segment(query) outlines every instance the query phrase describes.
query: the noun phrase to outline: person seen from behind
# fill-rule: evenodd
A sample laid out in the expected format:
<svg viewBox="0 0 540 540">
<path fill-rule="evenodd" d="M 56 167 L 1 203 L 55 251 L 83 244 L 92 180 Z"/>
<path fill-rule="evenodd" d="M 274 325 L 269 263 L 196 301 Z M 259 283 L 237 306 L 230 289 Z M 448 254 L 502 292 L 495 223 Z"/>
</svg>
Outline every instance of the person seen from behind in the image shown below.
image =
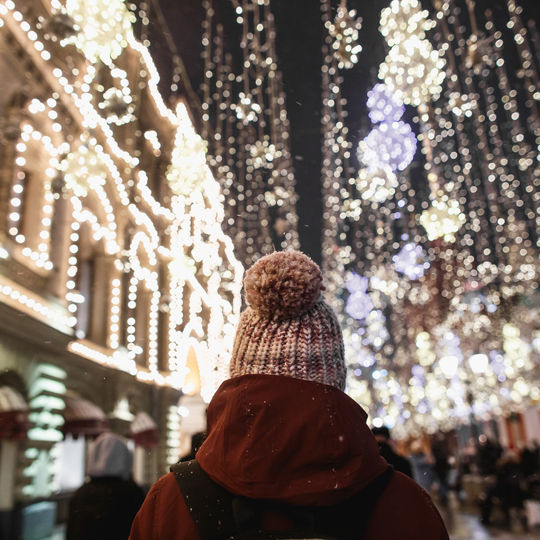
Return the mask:
<svg viewBox="0 0 540 540">
<path fill-rule="evenodd" d="M 236 333 L 230 366 L 230 378 L 220 386 L 209 405 L 207 413 L 207 437 L 193 461 L 178 464 L 152 487 L 134 521 L 130 540 L 194 540 L 210 538 L 300 538 L 434 540 L 448 540 L 448 535 L 440 516 L 427 493 L 408 477 L 392 469 L 379 454 L 377 443 L 366 422 L 367 416 L 361 407 L 344 393 L 346 373 L 342 335 L 335 314 L 322 297 L 323 288 L 321 271 L 313 261 L 299 251 L 284 251 L 263 257 L 246 272 L 244 286 L 247 308 L 242 313 Z"/>
<path fill-rule="evenodd" d="M 380 454 L 389 464 L 393 466 L 394 470 L 398 471 L 412 478 L 413 477 L 411 465 L 408 459 L 398 454 L 393 448 L 389 428 L 385 426 L 373 427 L 372 432 L 379 447 Z"/>
<path fill-rule="evenodd" d="M 435 481 L 435 474 L 431 460 L 425 452 L 421 440 L 414 440 L 411 444 L 411 452 L 410 459 L 412 466 L 414 480 L 425 490 L 429 492 L 433 486 Z"/>
<path fill-rule="evenodd" d="M 144 491 L 131 480 L 132 454 L 123 438 L 107 431 L 98 437 L 89 454 L 88 473 L 90 480 L 77 490 L 70 502 L 66 536 L 66 540 L 116 540 L 128 538 L 132 522 L 144 499 Z"/>
</svg>

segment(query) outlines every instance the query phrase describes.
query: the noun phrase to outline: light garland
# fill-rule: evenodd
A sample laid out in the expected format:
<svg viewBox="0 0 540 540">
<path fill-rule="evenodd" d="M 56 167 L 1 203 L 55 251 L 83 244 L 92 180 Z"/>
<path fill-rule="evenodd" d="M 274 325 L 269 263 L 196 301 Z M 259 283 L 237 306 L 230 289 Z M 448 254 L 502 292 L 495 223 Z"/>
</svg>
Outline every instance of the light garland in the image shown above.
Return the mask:
<svg viewBox="0 0 540 540">
<path fill-rule="evenodd" d="M 135 108 L 132 102 L 132 98 L 128 92 L 124 92 L 118 88 L 114 87 L 107 89 L 103 94 L 103 99 L 98 106 L 105 112 L 107 123 L 113 123 L 119 126 L 135 120 L 134 113 Z"/>
<path fill-rule="evenodd" d="M 399 170 L 403 170 L 411 163 L 416 151 L 416 138 L 409 124 L 401 121 L 396 121 L 391 123 L 383 122 L 374 127 L 370 132 L 358 145 L 358 155 L 360 160 L 371 170 L 376 169 L 381 166 L 388 166 L 392 171 Z"/>
<path fill-rule="evenodd" d="M 362 25 L 362 18 L 356 18 L 356 10 L 348 10 L 343 2 L 338 8 L 334 21 L 326 21 L 325 26 L 328 30 L 329 34 L 333 39 L 332 48 L 335 56 L 338 61 L 339 68 L 344 69 L 351 69 L 358 61 L 358 55 L 362 50 L 362 46 L 358 43 L 359 35 L 359 31 Z"/>
<path fill-rule="evenodd" d="M 272 167 L 274 161 L 279 157 L 279 153 L 276 148 L 276 146 L 270 143 L 267 139 L 260 141 L 256 141 L 250 148 L 250 153 L 254 168 L 258 169 L 261 168 L 268 168 Z"/>
<path fill-rule="evenodd" d="M 176 136 L 171 161 L 166 173 L 167 180 L 172 190 L 176 195 L 180 195 L 188 197 L 193 191 L 199 189 L 209 174 L 209 171 L 206 165 L 206 144 L 200 136 L 193 132 L 185 132 L 179 126 Z"/>
<path fill-rule="evenodd" d="M 381 203 L 392 197 L 398 185 L 398 181 L 396 176 L 392 170 L 388 165 L 383 164 L 379 168 L 374 170 L 366 169 L 361 169 L 356 180 L 356 186 L 363 199 L 372 201 L 377 203 Z"/>
<path fill-rule="evenodd" d="M 426 258 L 424 251 L 421 246 L 411 243 L 406 243 L 403 247 L 393 258 L 395 270 L 407 276 L 411 280 L 416 280 L 423 276 L 426 271 L 429 267 L 429 263 L 425 260 Z"/>
<path fill-rule="evenodd" d="M 278 68 L 274 14 L 267 1 L 238 0 L 232 8 L 236 16 L 240 38 L 237 48 L 224 34 L 228 18 L 223 10 L 218 7 L 218 0 L 203 0 L 202 45 L 203 70 L 202 93 L 202 136 L 209 142 L 208 163 L 221 187 L 225 214 L 223 225 L 226 231 L 235 241 L 237 257 L 248 267 L 265 254 L 277 249 L 299 249 L 294 168 L 290 150 L 290 128 L 281 72 Z M 239 70 L 234 69 L 232 59 L 239 55 L 242 59 Z"/>
<path fill-rule="evenodd" d="M 240 91 L 239 96 L 239 102 L 231 106 L 237 117 L 240 120 L 246 125 L 251 122 L 256 122 L 258 118 L 262 111 L 262 109 L 258 102 L 252 100 L 251 96 L 247 95 Z"/>
<path fill-rule="evenodd" d="M 427 10 L 421 10 L 421 6 L 419 0 L 392 0 L 389 6 L 382 10 L 380 16 L 380 31 L 390 47 L 401 44 L 412 36 L 416 36 L 420 39 L 424 39 L 427 32 L 434 27 L 435 23 L 428 18 L 429 14 Z"/>
<path fill-rule="evenodd" d="M 130 27 L 120 43 L 121 48 L 131 48 L 130 54 L 139 54 L 144 67 L 150 75 L 147 83 L 156 108 L 167 121 L 164 132 L 178 132 L 186 135 L 194 145 L 189 149 L 177 149 L 173 162 L 189 165 L 197 161 L 191 170 L 202 176 L 201 192 L 184 189 L 187 204 L 181 214 L 171 210 L 174 203 L 167 207 L 158 202 L 149 188 L 145 171 L 132 169 L 139 165 L 139 160 L 120 147 L 108 123 L 120 124 L 129 118 L 113 114 L 110 106 L 116 97 L 131 106 L 131 82 L 126 73 L 110 62 L 120 49 L 101 52 L 100 59 L 106 63 L 113 79 L 119 80 L 120 86 L 102 94 L 101 106 L 96 106 L 91 87 L 97 72 L 90 64 L 82 72 L 46 65 L 53 57 L 36 37 L 38 33 L 14 11 L 13 1 L 0 8 L 1 22 L 7 21 L 11 29 L 19 27 L 41 55 L 37 67 L 46 72 L 64 98 L 63 103 L 73 104 L 74 119 L 80 134 L 92 128 L 92 136 L 80 135 L 71 146 L 64 143 L 56 147 L 29 124 L 22 133 L 21 152 L 28 146 L 28 140 L 41 140 L 51 156 L 44 192 L 50 193 L 53 177 L 58 190 L 56 197 L 64 196 L 72 214 L 65 279 L 66 314 L 62 331 L 73 332 L 80 307 L 87 299 L 76 289 L 82 264 L 80 242 L 103 242 L 104 260 L 113 267 L 110 284 L 104 284 L 108 299 L 107 348 L 100 348 L 87 340 L 73 342 L 69 349 L 93 361 L 127 371 L 143 382 L 182 386 L 181 367 L 174 358 L 169 362 L 170 374 L 158 372 L 158 356 L 161 349 L 179 350 L 181 342 L 193 331 L 201 340 L 208 329 L 209 343 L 201 345 L 201 359 L 213 354 L 217 362 L 209 366 L 201 364 L 201 378 L 205 380 L 204 396 L 209 397 L 222 379 L 213 375 L 219 362 L 219 373 L 224 374 L 232 345 L 233 331 L 240 308 L 241 267 L 234 255 L 231 241 L 221 230 L 223 215 L 218 185 L 197 148 L 185 159 L 194 146 L 203 144 L 195 132 L 183 104 L 174 113 L 167 108 L 157 90 L 158 74 L 146 48 L 135 40 Z M 197 292 L 190 305 L 193 320 L 184 321 L 170 333 L 170 343 L 157 344 L 159 313 L 169 298 L 180 299 L 186 286 Z M 160 292 L 158 281 L 157 267 L 176 259 L 193 261 L 192 251 L 201 265 L 186 279 L 176 275 L 178 265 Z M 62 139 L 58 97 L 42 102 L 35 100 L 29 106 L 30 115 L 49 115 L 56 138 Z M 132 312 L 126 323 L 127 350 L 122 346 L 121 307 L 124 302 L 120 272 L 132 272 L 125 302 Z M 148 318 L 144 324 L 136 325 L 135 311 L 144 287 L 149 289 Z M 185 216 L 196 224 L 194 228 L 182 226 L 183 236 L 179 244 L 171 243 L 175 223 L 185 222 Z M 149 130 L 144 136 L 158 156 L 162 145 L 156 131 Z M 28 304 L 36 307 L 36 317 L 43 311 L 51 325 L 56 324 L 44 305 L 30 300 Z M 33 256 L 26 239 L 13 229 L 23 252 Z M 145 327 L 145 344 L 143 348 L 137 344 L 135 332 Z M 211 312 L 209 321 L 200 318 L 201 301 Z M 131 202 L 128 189 L 134 185 L 133 174 L 137 180 L 135 203 Z M 129 245 L 122 246 L 125 228 L 132 227 Z M 24 191 L 14 183 L 14 195 L 25 197 Z M 60 185 L 55 170 L 61 171 L 65 187 Z M 42 225 L 49 228 L 51 219 L 45 215 Z M 86 50 L 91 62 L 98 58 Z M 63 161 L 58 159 L 61 154 L 67 154 Z M 61 9 L 60 4 L 54 3 L 54 9 Z M 13 295 L 26 301 L 26 296 Z M 195 216 L 201 217 L 200 226 Z"/>
<path fill-rule="evenodd" d="M 92 146 L 95 145 L 96 141 L 89 141 L 90 145 L 85 139 L 81 139 L 80 143 L 76 150 L 72 152 L 60 163 L 59 168 L 64 175 L 64 179 L 67 187 L 72 190 L 75 195 L 79 197 L 86 197 L 89 191 L 101 187 L 106 183 L 107 177 L 107 171 L 106 167 L 101 161 L 98 154 L 94 150 Z"/>
<path fill-rule="evenodd" d="M 388 88 L 402 99 L 404 103 L 418 106 L 432 97 L 440 94 L 445 76 L 444 68 L 445 62 L 426 39 L 422 39 L 417 36 L 412 36 L 398 45 L 393 46 L 389 51 L 385 60 L 379 67 L 379 78 L 383 80 Z"/>
<path fill-rule="evenodd" d="M 455 234 L 465 222 L 465 217 L 460 208 L 459 202 L 454 200 L 444 201 L 433 201 L 431 208 L 423 212 L 420 217 L 420 222 L 425 229 L 430 240 L 441 238 L 447 242 L 451 242 L 455 241 Z"/>
<path fill-rule="evenodd" d="M 368 114 L 372 123 L 387 122 L 391 123 L 399 121 L 405 112 L 405 108 L 402 101 L 384 84 L 378 83 L 367 93 L 367 106 L 369 110 Z"/>
<path fill-rule="evenodd" d="M 64 43 L 73 43 L 83 52 L 90 62 L 94 63 L 100 60 L 105 64 L 109 64 L 120 55 L 122 51 L 127 45 L 128 36 L 132 33 L 132 25 L 135 20 L 133 16 L 126 7 L 124 0 L 66 0 L 65 8 L 67 13 L 74 21 L 77 26 L 78 31 L 74 36 L 64 39 Z"/>
</svg>

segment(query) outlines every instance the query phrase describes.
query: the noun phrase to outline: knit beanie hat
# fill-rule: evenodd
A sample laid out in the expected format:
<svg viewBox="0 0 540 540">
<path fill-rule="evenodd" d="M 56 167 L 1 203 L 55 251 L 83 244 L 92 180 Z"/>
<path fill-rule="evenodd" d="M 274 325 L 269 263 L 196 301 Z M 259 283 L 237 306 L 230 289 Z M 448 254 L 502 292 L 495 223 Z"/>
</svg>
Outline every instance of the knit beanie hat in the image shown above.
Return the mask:
<svg viewBox="0 0 540 540">
<path fill-rule="evenodd" d="M 322 300 L 320 291 L 324 290 L 320 268 L 308 257 L 299 251 L 283 251 L 267 255 L 256 262 L 246 273 L 244 280 L 245 295 L 248 307 L 241 315 L 235 338 L 230 368 L 231 377 L 249 374 L 283 375 L 328 384 L 343 390 L 345 386 L 346 367 L 344 361 L 344 348 L 341 330 L 332 308 Z"/>
</svg>

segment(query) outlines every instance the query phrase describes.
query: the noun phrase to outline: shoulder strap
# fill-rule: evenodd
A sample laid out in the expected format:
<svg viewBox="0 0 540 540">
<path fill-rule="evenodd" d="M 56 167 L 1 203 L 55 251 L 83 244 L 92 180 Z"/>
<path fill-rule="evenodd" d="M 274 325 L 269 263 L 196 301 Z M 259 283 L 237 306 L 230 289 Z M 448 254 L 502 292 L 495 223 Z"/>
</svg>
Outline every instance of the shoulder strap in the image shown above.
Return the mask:
<svg viewBox="0 0 540 540">
<path fill-rule="evenodd" d="M 195 460 L 190 461 L 177 463 L 171 467 L 192 518 L 202 540 L 209 540 L 222 538 L 236 528 L 231 510 L 233 495 L 210 479 Z"/>
<path fill-rule="evenodd" d="M 297 507 L 279 504 L 236 496 L 212 481 L 195 460 L 174 465 L 171 469 L 175 476 L 187 506 L 198 530 L 201 540 L 215 540 L 224 538 L 281 538 L 278 534 L 258 530 L 260 514 L 266 508 L 275 508 L 282 511 L 291 518 L 296 525 L 294 531 L 288 532 L 282 538 L 305 538 L 316 536 L 343 540 L 361 538 L 379 498 L 390 481 L 393 471 L 391 467 L 360 491 L 344 502 L 330 507 Z"/>
</svg>

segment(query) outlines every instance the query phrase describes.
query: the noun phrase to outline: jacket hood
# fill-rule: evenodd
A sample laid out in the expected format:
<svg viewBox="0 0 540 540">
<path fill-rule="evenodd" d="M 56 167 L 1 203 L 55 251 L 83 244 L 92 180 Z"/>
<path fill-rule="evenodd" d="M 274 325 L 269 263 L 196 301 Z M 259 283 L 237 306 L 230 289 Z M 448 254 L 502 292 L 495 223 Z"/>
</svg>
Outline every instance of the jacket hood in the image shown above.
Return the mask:
<svg viewBox="0 0 540 540">
<path fill-rule="evenodd" d="M 88 475 L 93 478 L 110 477 L 118 477 L 126 480 L 131 476 L 132 460 L 132 454 L 123 438 L 110 432 L 105 432 L 96 439 L 89 456 Z"/>
<path fill-rule="evenodd" d="M 221 385 L 208 407 L 208 436 L 195 458 L 210 477 L 231 492 L 248 497 L 274 500 L 299 505 L 331 505 L 346 499 L 384 472 L 388 464 L 380 457 L 377 444 L 366 422 L 367 415 L 358 404 L 337 388 L 319 383 L 282 376 L 266 375 L 246 375 L 228 380 Z"/>
</svg>

